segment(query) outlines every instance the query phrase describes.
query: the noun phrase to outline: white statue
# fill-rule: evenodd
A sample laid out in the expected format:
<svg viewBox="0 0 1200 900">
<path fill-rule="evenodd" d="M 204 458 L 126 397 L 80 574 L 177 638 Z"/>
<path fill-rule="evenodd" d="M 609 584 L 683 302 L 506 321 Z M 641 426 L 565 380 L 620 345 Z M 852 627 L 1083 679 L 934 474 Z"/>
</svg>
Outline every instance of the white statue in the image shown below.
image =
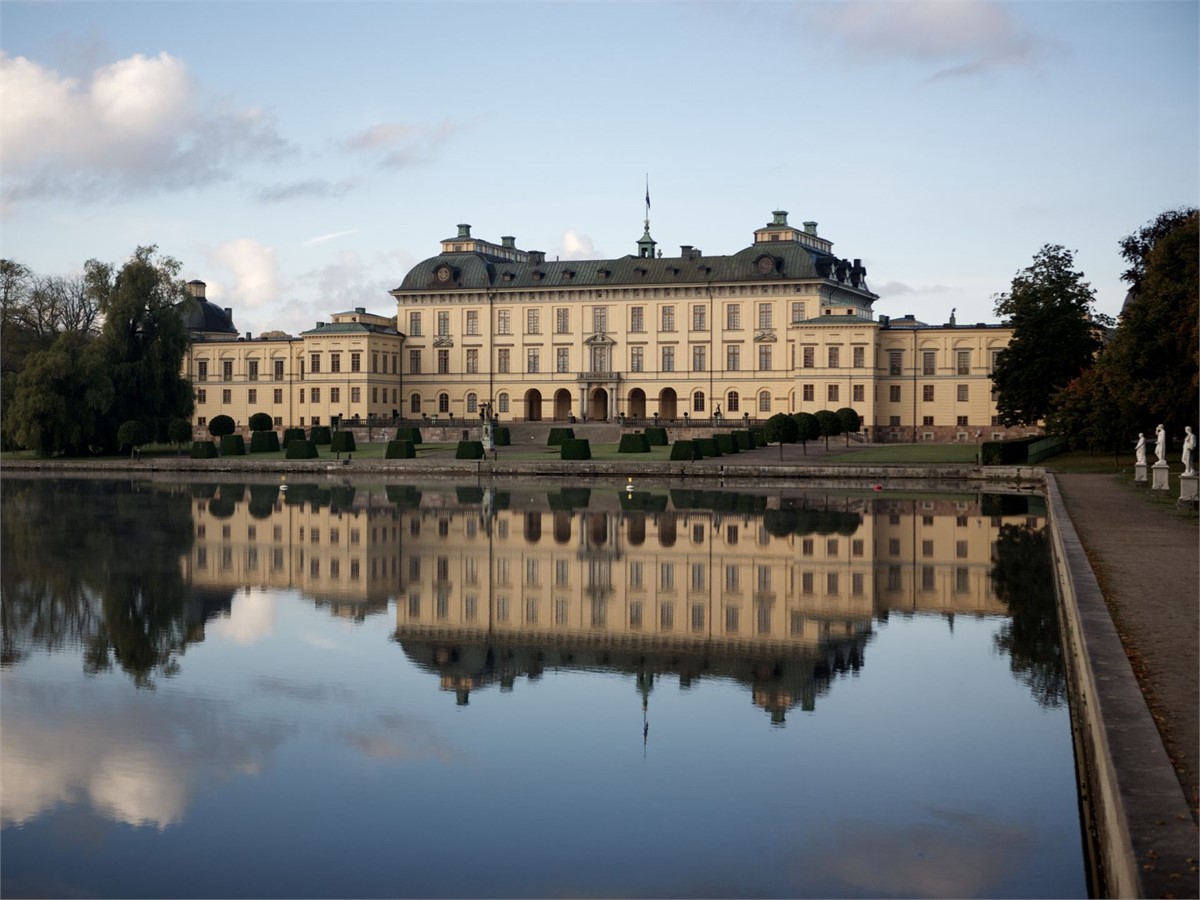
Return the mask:
<svg viewBox="0 0 1200 900">
<path fill-rule="evenodd" d="M 1161 463 L 1166 464 L 1166 435 L 1164 426 L 1160 423 L 1156 429 L 1156 445 L 1155 449 L 1156 457 L 1156 464 Z"/>
<path fill-rule="evenodd" d="M 1135 445 L 1135 461 L 1138 466 L 1146 466 L 1146 441 L 1143 433 L 1139 433 L 1138 439 Z"/>
<path fill-rule="evenodd" d="M 1193 457 L 1195 449 L 1196 440 L 1193 432 L 1191 426 L 1186 426 L 1182 452 L 1182 460 L 1185 468 L 1183 475 L 1188 476 L 1192 476 L 1196 474 L 1193 466 Z"/>
</svg>

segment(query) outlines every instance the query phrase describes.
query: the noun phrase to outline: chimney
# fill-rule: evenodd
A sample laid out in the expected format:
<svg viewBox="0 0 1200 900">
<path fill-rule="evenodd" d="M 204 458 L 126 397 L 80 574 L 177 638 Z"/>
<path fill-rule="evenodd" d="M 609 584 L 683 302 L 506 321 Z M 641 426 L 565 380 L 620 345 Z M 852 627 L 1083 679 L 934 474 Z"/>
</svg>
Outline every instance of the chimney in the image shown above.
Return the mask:
<svg viewBox="0 0 1200 900">
<path fill-rule="evenodd" d="M 250 341 L 254 338 L 252 338 L 252 333 L 250 332 L 246 332 L 245 337 L 246 341 Z"/>
<path fill-rule="evenodd" d="M 545 255 L 544 251 L 528 251 L 528 262 L 533 265 L 541 265 L 545 260 Z"/>
<path fill-rule="evenodd" d="M 773 218 L 772 224 L 776 226 L 787 226 L 787 211 L 777 210 L 772 212 Z"/>
<path fill-rule="evenodd" d="M 202 300 L 205 300 L 206 283 L 200 280 L 193 280 L 187 283 L 188 290 L 191 297 Z"/>
<path fill-rule="evenodd" d="M 501 247 L 508 249 L 515 249 L 515 236 L 501 236 Z"/>
<path fill-rule="evenodd" d="M 471 226 L 468 224 L 457 224 L 458 232 L 457 238 L 462 239 L 470 239 L 471 236 L 470 231 Z"/>
<path fill-rule="evenodd" d="M 879 320 L 881 328 L 888 328 L 890 320 L 890 316 L 884 315 L 880 315 Z"/>
<path fill-rule="evenodd" d="M 365 311 L 365 307 L 355 307 L 355 312 L 361 314 L 365 314 L 366 310 Z"/>
<path fill-rule="evenodd" d="M 805 221 L 803 225 L 805 233 L 812 236 L 817 236 L 817 227 L 818 223 L 815 221 Z"/>
<path fill-rule="evenodd" d="M 232 322 L 232 312 L 233 312 L 232 308 L 227 307 L 224 310 L 225 313 L 229 318 Z"/>
<path fill-rule="evenodd" d="M 692 259 L 692 252 L 693 248 L 692 245 L 681 245 L 681 251 L 680 256 L 684 259 Z"/>
</svg>

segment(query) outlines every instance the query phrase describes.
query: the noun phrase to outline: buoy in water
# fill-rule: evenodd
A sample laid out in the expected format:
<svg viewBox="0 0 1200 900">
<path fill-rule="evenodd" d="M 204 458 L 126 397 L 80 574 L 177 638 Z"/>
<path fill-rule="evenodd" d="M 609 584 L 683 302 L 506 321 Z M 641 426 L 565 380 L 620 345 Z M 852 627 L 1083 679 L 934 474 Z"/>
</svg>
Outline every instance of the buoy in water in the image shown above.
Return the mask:
<svg viewBox="0 0 1200 900">
<path fill-rule="evenodd" d="M 631 476 L 627 478 L 626 490 L 629 494 L 633 492 L 634 488 L 632 481 L 632 477 Z"/>
</svg>

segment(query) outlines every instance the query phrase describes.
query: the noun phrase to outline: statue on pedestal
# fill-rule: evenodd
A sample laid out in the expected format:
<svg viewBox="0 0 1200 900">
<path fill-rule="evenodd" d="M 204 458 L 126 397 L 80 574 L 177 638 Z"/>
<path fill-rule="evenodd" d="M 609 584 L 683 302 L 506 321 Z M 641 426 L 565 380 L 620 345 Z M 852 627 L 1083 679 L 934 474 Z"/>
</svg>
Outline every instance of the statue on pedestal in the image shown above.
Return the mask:
<svg viewBox="0 0 1200 900">
<path fill-rule="evenodd" d="M 1135 445 L 1135 462 L 1137 465 L 1146 466 L 1146 442 L 1144 433 L 1139 432 L 1138 440 Z"/>
<path fill-rule="evenodd" d="M 1196 473 L 1193 467 L 1193 459 L 1196 443 L 1196 439 L 1191 426 L 1186 426 L 1182 452 L 1182 459 L 1184 466 L 1183 476 L 1194 476 Z"/>
<path fill-rule="evenodd" d="M 1156 464 L 1161 463 L 1166 464 L 1166 435 L 1164 425 L 1160 423 L 1156 429 L 1156 444 L 1155 451 L 1157 459 Z"/>
</svg>

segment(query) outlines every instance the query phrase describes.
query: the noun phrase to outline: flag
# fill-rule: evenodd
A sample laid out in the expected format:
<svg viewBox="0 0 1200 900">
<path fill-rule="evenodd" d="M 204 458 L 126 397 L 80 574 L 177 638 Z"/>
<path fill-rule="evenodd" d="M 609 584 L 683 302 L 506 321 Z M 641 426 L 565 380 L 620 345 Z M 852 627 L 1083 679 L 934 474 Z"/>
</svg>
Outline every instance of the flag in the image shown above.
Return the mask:
<svg viewBox="0 0 1200 900">
<path fill-rule="evenodd" d="M 650 202 L 650 198 L 648 186 L 648 179 L 647 181 L 645 197 L 645 204 L 648 212 L 651 204 Z"/>
</svg>

